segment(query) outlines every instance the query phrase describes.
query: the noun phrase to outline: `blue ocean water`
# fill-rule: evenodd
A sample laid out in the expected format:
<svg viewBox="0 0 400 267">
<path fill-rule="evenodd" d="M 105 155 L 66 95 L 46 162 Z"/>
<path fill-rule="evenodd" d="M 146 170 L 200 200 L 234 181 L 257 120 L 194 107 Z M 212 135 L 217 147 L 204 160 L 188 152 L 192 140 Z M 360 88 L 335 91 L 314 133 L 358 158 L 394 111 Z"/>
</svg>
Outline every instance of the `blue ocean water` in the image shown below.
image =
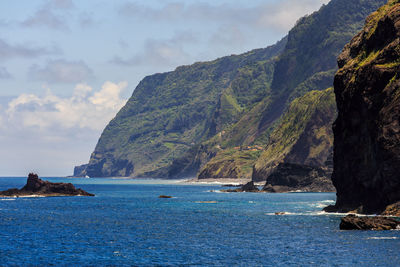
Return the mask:
<svg viewBox="0 0 400 267">
<path fill-rule="evenodd" d="M 190 265 L 207 266 L 309 266 L 400 266 L 400 231 L 342 231 L 338 229 L 340 216 L 321 213 L 322 207 L 334 203 L 335 193 L 256 194 L 252 193 L 219 193 L 211 191 L 222 189 L 217 185 L 184 185 L 171 182 L 143 180 L 83 179 L 47 178 L 51 181 L 71 182 L 89 192 L 94 193 L 96 197 L 67 197 L 0 199 L 0 266 L 12 265 L 101 266 L 107 265 L 118 266 Z M 23 186 L 27 178 L 0 178 L 0 190 Z M 171 199 L 158 199 L 161 194 L 175 196 Z M 274 212 L 286 212 L 288 215 L 278 216 Z"/>
</svg>

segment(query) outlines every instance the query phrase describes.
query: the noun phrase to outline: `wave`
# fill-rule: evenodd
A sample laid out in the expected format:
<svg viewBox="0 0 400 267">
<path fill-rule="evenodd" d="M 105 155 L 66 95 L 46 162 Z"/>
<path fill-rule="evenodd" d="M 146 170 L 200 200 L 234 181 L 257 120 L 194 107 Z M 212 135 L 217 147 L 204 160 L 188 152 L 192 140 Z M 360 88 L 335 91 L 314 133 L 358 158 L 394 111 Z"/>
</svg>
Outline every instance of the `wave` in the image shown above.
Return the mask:
<svg viewBox="0 0 400 267">
<path fill-rule="evenodd" d="M 17 199 L 15 198 L 3 198 L 5 199 L 0 199 L 0 201 L 12 201 Z"/>
<path fill-rule="evenodd" d="M 336 213 L 321 211 L 300 212 L 288 212 L 282 211 L 284 212 L 277 212 L 265 213 L 265 215 L 269 215 L 269 216 L 273 215 L 274 216 L 306 216 L 345 216 L 351 214 L 355 214 L 353 213 Z M 371 215 L 356 214 L 359 216 L 369 216 Z"/>
<path fill-rule="evenodd" d="M 16 200 L 18 198 L 40 198 L 45 197 L 47 196 L 39 195 L 26 195 L 24 196 L 10 196 L 6 198 L 0 199 L 1 200 Z"/>
<path fill-rule="evenodd" d="M 371 237 L 367 238 L 367 240 L 394 240 L 399 238 L 397 237 Z"/>
</svg>

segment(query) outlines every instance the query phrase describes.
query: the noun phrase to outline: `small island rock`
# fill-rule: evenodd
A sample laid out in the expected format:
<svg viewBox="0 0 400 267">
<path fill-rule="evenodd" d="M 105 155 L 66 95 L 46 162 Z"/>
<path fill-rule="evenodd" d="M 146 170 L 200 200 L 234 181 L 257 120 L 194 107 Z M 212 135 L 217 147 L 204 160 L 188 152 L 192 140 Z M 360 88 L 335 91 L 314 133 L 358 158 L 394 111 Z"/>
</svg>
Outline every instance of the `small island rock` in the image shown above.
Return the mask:
<svg viewBox="0 0 400 267">
<path fill-rule="evenodd" d="M 94 194 L 89 193 L 79 188 L 76 190 L 75 186 L 70 183 L 53 183 L 48 181 L 44 181 L 39 178 L 37 174 L 29 173 L 26 185 L 20 189 L 15 188 L 3 191 L 0 191 L 0 197 L 12 197 L 35 196 L 94 196 Z"/>
<path fill-rule="evenodd" d="M 360 217 L 352 214 L 345 217 L 341 219 L 340 228 L 342 230 L 391 230 L 396 229 L 400 226 L 400 222 L 392 218 L 376 216 L 372 217 Z"/>
<path fill-rule="evenodd" d="M 174 198 L 172 196 L 164 195 L 160 195 L 159 198 L 166 198 L 164 199 Z"/>
<path fill-rule="evenodd" d="M 254 181 L 251 181 L 241 187 L 236 189 L 221 190 L 221 191 L 226 192 L 258 192 L 260 191 L 256 185 L 255 186 Z"/>
</svg>

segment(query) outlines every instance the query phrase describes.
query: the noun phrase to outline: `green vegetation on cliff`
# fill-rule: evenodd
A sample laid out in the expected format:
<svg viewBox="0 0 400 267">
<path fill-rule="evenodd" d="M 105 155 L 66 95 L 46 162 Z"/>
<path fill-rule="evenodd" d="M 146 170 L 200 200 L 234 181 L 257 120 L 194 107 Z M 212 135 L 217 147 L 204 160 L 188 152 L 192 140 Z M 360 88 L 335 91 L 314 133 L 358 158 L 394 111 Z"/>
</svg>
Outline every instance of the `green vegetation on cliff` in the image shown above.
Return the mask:
<svg viewBox="0 0 400 267">
<path fill-rule="evenodd" d="M 333 0 L 327 5 L 322 7 L 319 11 L 300 19 L 294 28 L 289 32 L 287 45 L 281 55 L 276 59 L 273 81 L 271 85 L 271 92 L 248 112 L 244 114 L 238 122 L 225 130 L 224 139 L 219 143 L 213 143 L 213 148 L 217 145 L 223 149 L 231 150 L 236 146 L 252 146 L 257 145 L 265 147 L 269 142 L 270 135 L 278 123 L 280 118 L 290 103 L 294 99 L 312 90 L 323 90 L 333 85 L 333 78 L 337 69 L 336 58 L 340 53 L 345 44 L 361 29 L 367 15 L 385 2 L 384 0 L 355 0 L 351 1 L 345 0 Z M 245 165 L 240 158 L 240 153 L 226 153 L 219 151 L 217 156 L 202 168 L 199 177 L 204 177 L 204 173 L 209 177 L 226 177 L 236 173 L 241 174 L 236 177 L 247 177 L 252 173 L 242 170 L 240 166 L 247 166 L 255 162 L 248 160 Z M 224 168 L 216 174 L 211 170 L 220 170 L 215 162 L 231 165 L 235 172 L 228 168 Z M 258 161 L 258 167 L 263 169 L 262 165 L 264 161 Z M 291 148 L 284 146 L 280 149 L 287 150 Z M 242 164 L 234 164 L 240 159 Z M 331 148 L 326 145 L 326 149 Z"/>
<path fill-rule="evenodd" d="M 178 67 L 175 71 L 149 76 L 142 80 L 127 103 L 105 129 L 102 134 L 88 164 L 81 175 L 85 174 L 92 177 L 119 176 L 151 176 L 166 177 L 173 161 L 198 144 L 212 137 L 224 128 L 236 122 L 244 112 L 250 109 L 264 97 L 269 92 L 272 79 L 274 57 L 278 55 L 284 47 L 286 38 L 275 45 L 264 49 L 257 49 L 241 55 L 236 55 L 222 58 L 209 62 L 202 62 L 187 66 Z"/>
<path fill-rule="evenodd" d="M 337 190 L 337 201 L 335 206 L 328 210 L 345 212 L 355 210 L 360 213 L 369 213 L 378 214 L 385 210 L 386 206 L 400 201 L 400 181 L 399 177 L 400 155 L 400 81 L 399 77 L 400 69 L 400 0 L 390 0 L 387 4 L 369 16 L 362 31 L 353 38 L 350 43 L 346 45 L 338 60 L 340 70 L 335 75 L 334 85 L 338 110 L 338 116 L 333 128 L 335 141 L 334 150 L 334 168 L 332 180 Z"/>
<path fill-rule="evenodd" d="M 360 29 L 367 15 L 385 2 L 384 0 L 333 0 L 318 11 L 301 19 L 289 33 L 288 37 L 268 48 L 254 50 L 241 55 L 225 57 L 209 62 L 202 62 L 187 66 L 178 67 L 175 71 L 149 76 L 142 80 L 125 106 L 109 124 L 103 132 L 87 166 L 76 169 L 81 171 L 75 174 L 101 177 L 114 176 L 140 176 L 169 178 L 195 175 L 199 171 L 212 177 L 242 176 L 251 177 L 251 167 L 261 151 L 242 150 L 246 147 L 267 146 L 270 136 L 282 115 L 292 100 L 312 90 L 322 90 L 331 86 L 336 66 L 336 58 L 344 45 Z M 212 170 L 203 169 L 204 165 L 211 159 Z"/>
<path fill-rule="evenodd" d="M 278 125 L 272 133 L 270 137 L 269 143 L 258 159 L 254 167 L 253 180 L 265 180 L 280 163 L 292 163 L 318 167 L 323 166 L 330 155 L 332 151 L 333 141 L 333 135 L 331 127 L 333 122 L 336 117 L 336 105 L 333 88 L 330 88 L 324 91 L 312 91 L 301 97 L 294 100 L 282 117 Z"/>
</svg>

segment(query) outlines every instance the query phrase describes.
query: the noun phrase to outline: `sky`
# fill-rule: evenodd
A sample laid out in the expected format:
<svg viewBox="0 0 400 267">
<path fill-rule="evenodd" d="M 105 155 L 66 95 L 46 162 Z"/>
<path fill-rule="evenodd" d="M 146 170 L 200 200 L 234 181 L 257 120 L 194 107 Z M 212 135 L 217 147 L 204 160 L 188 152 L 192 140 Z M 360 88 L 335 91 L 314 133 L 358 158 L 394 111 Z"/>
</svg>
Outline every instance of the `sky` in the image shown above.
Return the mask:
<svg viewBox="0 0 400 267">
<path fill-rule="evenodd" d="M 147 75 L 174 70 L 178 66 L 191 64 L 198 61 L 205 61 L 232 54 L 238 54 L 257 48 L 266 47 L 275 43 L 287 34 L 299 18 L 317 10 L 330 0 L 129 0 L 34 0 L 5 0 L 0 3 L 0 176 L 26 176 L 31 170 L 42 176 L 64 176 L 72 174 L 74 166 L 87 163 L 104 128 L 132 94 L 138 83 Z"/>
</svg>

